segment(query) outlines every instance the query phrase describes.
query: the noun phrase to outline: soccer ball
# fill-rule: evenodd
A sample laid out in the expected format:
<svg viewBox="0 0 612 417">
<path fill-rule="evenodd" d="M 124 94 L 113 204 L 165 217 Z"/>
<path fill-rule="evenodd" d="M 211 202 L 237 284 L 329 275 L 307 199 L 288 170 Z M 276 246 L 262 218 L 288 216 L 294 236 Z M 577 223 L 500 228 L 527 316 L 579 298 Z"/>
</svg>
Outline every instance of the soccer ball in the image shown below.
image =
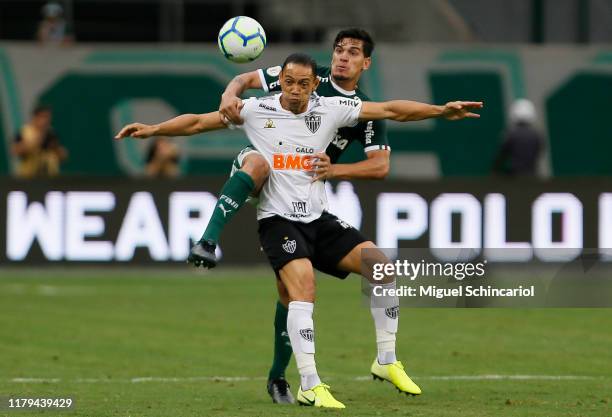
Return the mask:
<svg viewBox="0 0 612 417">
<path fill-rule="evenodd" d="M 241 63 L 252 61 L 258 58 L 263 51 L 266 45 L 266 37 L 263 27 L 255 20 L 246 16 L 238 16 L 228 20 L 223 26 L 219 32 L 218 41 L 219 48 L 226 58 L 234 62 Z"/>
</svg>

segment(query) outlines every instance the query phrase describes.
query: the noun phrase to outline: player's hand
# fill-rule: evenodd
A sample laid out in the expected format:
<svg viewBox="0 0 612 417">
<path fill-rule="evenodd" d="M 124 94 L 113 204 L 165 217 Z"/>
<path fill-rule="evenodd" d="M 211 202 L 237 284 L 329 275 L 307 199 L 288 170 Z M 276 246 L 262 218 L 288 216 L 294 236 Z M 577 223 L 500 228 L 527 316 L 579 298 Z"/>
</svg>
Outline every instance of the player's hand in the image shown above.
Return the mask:
<svg viewBox="0 0 612 417">
<path fill-rule="evenodd" d="M 313 170 L 315 174 L 311 182 L 333 178 L 333 164 L 332 164 L 329 156 L 325 153 L 318 153 L 314 155 L 315 161 L 313 164 Z"/>
<path fill-rule="evenodd" d="M 243 120 L 240 115 L 240 112 L 243 106 L 243 102 L 239 97 L 235 96 L 228 96 L 222 95 L 221 103 L 218 110 L 221 115 L 235 125 L 239 125 L 243 124 Z"/>
<path fill-rule="evenodd" d="M 131 137 L 135 138 L 144 139 L 156 135 L 156 126 L 139 123 L 133 123 L 125 126 L 118 132 L 114 139 L 121 139 L 125 137 Z"/>
<path fill-rule="evenodd" d="M 479 118 L 480 115 L 471 111 L 483 108 L 483 102 L 461 101 L 452 101 L 454 102 L 449 102 L 444 106 L 442 115 L 445 119 L 450 120 L 458 120 L 466 118 Z"/>
</svg>

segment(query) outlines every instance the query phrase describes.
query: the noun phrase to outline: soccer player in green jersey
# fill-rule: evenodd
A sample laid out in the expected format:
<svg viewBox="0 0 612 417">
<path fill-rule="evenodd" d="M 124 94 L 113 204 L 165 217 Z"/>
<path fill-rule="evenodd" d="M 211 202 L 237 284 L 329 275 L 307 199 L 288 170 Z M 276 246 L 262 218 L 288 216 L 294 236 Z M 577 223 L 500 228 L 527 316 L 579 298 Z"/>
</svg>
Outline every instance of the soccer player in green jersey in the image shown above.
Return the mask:
<svg viewBox="0 0 612 417">
<path fill-rule="evenodd" d="M 316 155 L 320 159 L 316 163 L 316 179 L 384 179 L 388 173 L 390 150 L 386 135 L 385 122 L 381 120 L 359 121 L 356 126 L 341 128 L 324 153 Z M 233 162 L 231 176 L 224 186 L 207 227 L 201 239 L 191 250 L 189 261 L 197 266 L 214 267 L 217 262 L 215 254 L 216 245 L 223 228 L 249 197 L 256 197 L 269 175 L 269 164 L 254 147 L 248 146 L 242 150 Z M 340 96 L 369 102 L 368 96 L 358 87 L 360 76 L 371 66 L 374 43 L 367 31 L 359 29 L 347 29 L 339 32 L 335 39 L 331 67 L 317 66 L 318 87 L 316 91 L 319 96 Z M 275 403 L 292 403 L 294 400 L 285 377 L 285 372 L 292 355 L 292 351 L 286 325 L 288 312 L 287 307 L 289 301 L 287 291 L 281 280 L 277 280 L 279 299 L 277 303 L 274 324 L 274 354 L 272 366 L 269 372 L 267 390 Z M 222 97 L 219 112 L 233 123 L 240 124 L 241 95 L 248 89 L 262 89 L 267 92 L 281 91 L 279 77 L 281 67 L 277 66 L 242 74 L 234 78 L 228 85 Z M 337 164 L 341 155 L 354 140 L 362 147 L 366 157 L 363 161 L 347 164 Z"/>
<path fill-rule="evenodd" d="M 287 327 L 300 376 L 300 388 L 296 399 L 303 405 L 331 408 L 345 408 L 344 404 L 336 400 L 318 375 L 315 360 L 313 313 L 315 296 L 314 268 L 342 279 L 352 272 L 364 274 L 361 261 L 379 263 L 389 262 L 375 245 L 354 228 L 328 212 L 324 184 L 313 179 L 313 155 L 326 150 L 340 127 L 353 127 L 360 121 L 390 119 L 403 122 L 439 117 L 454 120 L 480 117 L 471 111 L 482 107 L 482 102 L 449 102 L 444 107 L 405 100 L 399 100 L 377 103 L 342 97 L 322 97 L 313 93 L 319 82 L 316 76 L 316 63 L 305 54 L 292 54 L 283 63 L 280 79 L 282 93 L 267 97 L 246 99 L 240 114 L 244 119 L 241 125 L 250 141 L 270 163 L 270 176 L 262 190 L 262 199 L 257 211 L 260 241 L 277 276 L 283 283 L 288 300 Z M 387 380 L 402 392 L 417 395 L 422 391 L 407 375 L 401 362 L 396 358 L 395 345 L 399 314 L 399 299 L 392 295 L 381 305 L 373 302 L 370 307 L 376 330 L 377 355 L 370 368 L 374 377 Z M 183 136 L 228 127 L 219 111 L 200 115 L 185 114 L 156 125 L 134 123 L 127 125 L 116 135 L 117 140 L 125 137 L 146 138 L 156 135 Z M 390 275 L 382 281 L 372 282 L 372 287 L 395 288 L 394 276 Z M 374 249 L 374 257 L 364 257 L 362 249 Z"/>
</svg>

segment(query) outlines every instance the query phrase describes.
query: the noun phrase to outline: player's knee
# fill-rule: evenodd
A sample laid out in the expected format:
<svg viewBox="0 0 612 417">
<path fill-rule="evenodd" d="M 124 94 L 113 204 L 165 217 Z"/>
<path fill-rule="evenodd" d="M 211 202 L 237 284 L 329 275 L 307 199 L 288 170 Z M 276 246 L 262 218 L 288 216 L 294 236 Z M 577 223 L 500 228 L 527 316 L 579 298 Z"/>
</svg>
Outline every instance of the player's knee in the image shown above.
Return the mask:
<svg viewBox="0 0 612 417">
<path fill-rule="evenodd" d="M 255 184 L 256 190 L 260 189 L 268 177 L 270 172 L 270 168 L 264 157 L 256 153 L 252 153 L 247 156 L 243 162 L 241 170 L 249 175 L 252 179 Z"/>
<path fill-rule="evenodd" d="M 392 263 L 385 253 L 371 242 L 365 242 L 361 252 L 361 257 L 362 273 L 364 277 L 374 284 L 385 284 L 393 282 L 395 279 L 395 274 L 388 274 L 385 265 Z"/>
</svg>

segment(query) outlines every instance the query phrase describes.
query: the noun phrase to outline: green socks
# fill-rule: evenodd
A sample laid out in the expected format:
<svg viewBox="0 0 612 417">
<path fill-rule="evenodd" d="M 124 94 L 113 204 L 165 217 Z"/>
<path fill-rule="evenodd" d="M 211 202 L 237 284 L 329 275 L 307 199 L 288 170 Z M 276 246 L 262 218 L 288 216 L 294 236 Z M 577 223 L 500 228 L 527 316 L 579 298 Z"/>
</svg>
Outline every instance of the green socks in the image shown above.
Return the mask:
<svg viewBox="0 0 612 417">
<path fill-rule="evenodd" d="M 222 188 L 221 193 L 209 222 L 201 240 L 207 240 L 216 244 L 224 227 L 241 207 L 254 189 L 255 187 L 253 180 L 248 174 L 242 171 L 237 171 L 234 175 L 229 178 Z"/>
<path fill-rule="evenodd" d="M 270 370 L 268 380 L 284 378 L 285 372 L 291 358 L 292 353 L 292 349 L 287 329 L 287 321 L 288 309 L 284 305 L 277 301 L 274 325 L 275 334 L 274 343 L 274 357 L 272 367 Z"/>
</svg>

